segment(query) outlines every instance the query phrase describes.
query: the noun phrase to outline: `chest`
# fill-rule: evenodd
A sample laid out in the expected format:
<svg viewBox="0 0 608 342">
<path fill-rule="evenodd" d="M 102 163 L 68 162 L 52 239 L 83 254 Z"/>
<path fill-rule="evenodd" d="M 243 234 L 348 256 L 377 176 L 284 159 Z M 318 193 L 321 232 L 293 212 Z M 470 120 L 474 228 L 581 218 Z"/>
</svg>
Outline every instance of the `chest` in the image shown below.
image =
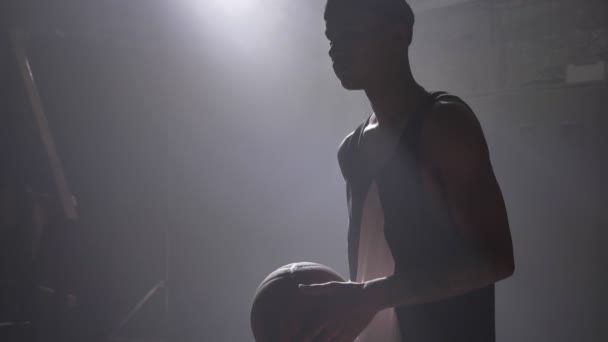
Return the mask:
<svg viewBox="0 0 608 342">
<path fill-rule="evenodd" d="M 385 216 L 390 220 L 397 220 L 398 216 L 403 224 L 414 225 L 425 215 L 436 215 L 436 211 L 446 207 L 444 186 L 439 171 L 421 154 L 420 137 L 416 134 L 416 130 L 408 126 L 401 133 L 401 129 L 397 130 L 382 129 L 375 125 L 368 125 L 362 132 L 358 148 L 358 157 L 360 176 L 358 193 L 360 201 L 364 199 L 369 190 L 370 184 L 377 182 L 380 201 L 386 212 Z"/>
<path fill-rule="evenodd" d="M 382 210 L 383 234 L 396 262 L 397 268 L 417 268 L 426 267 L 440 261 L 446 253 L 450 253 L 453 248 L 455 239 L 455 232 L 447 207 L 440 179 L 431 168 L 423 163 L 408 150 L 400 147 L 393 152 L 395 153 L 382 162 L 381 166 L 369 174 L 368 181 L 362 182 L 353 189 L 351 220 L 355 222 L 354 230 L 358 230 L 365 219 L 366 204 L 371 184 L 376 184 L 379 204 Z"/>
<path fill-rule="evenodd" d="M 386 164 L 395 153 L 401 138 L 401 130 L 404 128 L 400 125 L 388 126 L 380 126 L 372 117 L 369 123 L 363 128 L 360 138 L 358 149 L 358 160 L 367 168 L 368 172 L 375 174 Z"/>
</svg>

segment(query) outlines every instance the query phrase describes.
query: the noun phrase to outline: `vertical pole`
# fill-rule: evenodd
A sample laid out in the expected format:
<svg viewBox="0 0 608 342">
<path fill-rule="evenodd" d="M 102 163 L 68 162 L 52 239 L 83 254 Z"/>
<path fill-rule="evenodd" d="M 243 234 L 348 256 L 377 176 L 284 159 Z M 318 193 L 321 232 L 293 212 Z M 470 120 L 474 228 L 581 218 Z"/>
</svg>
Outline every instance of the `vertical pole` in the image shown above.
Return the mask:
<svg viewBox="0 0 608 342">
<path fill-rule="evenodd" d="M 11 34 L 11 41 L 22 77 L 24 82 L 26 92 L 30 103 L 41 140 L 48 160 L 58 196 L 62 206 L 66 218 L 73 220 L 78 218 L 75 201 L 69 189 L 50 129 L 47 119 L 37 87 L 35 83 L 25 47 L 25 33 L 21 31 L 13 31 Z"/>
<path fill-rule="evenodd" d="M 608 95 L 608 85 L 604 84 L 600 89 L 599 130 L 596 132 L 598 139 L 597 138 L 599 168 L 598 173 L 598 204 L 597 209 L 598 213 L 597 236 L 597 285 L 598 294 L 597 309 L 596 313 L 597 317 L 596 323 L 598 328 L 598 341 L 607 341 L 608 337 L 608 275 L 606 271 L 608 268 L 608 181 L 605 176 L 608 175 L 608 138 L 606 134 L 608 131 L 608 116 L 606 115 L 608 108 L 608 101 L 605 100 Z"/>
</svg>

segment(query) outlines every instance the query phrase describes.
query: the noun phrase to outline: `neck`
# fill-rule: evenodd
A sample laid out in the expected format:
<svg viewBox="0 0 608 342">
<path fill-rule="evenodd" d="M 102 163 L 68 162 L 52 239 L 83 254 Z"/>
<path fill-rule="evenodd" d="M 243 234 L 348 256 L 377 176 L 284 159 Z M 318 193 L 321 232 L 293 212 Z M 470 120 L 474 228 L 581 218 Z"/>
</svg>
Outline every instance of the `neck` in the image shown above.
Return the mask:
<svg viewBox="0 0 608 342">
<path fill-rule="evenodd" d="M 425 101 L 427 93 L 414 79 L 409 69 L 396 78 L 383 80 L 376 85 L 365 89 L 365 91 L 379 124 L 383 126 L 396 124 L 406 119 L 412 111 L 419 107 Z"/>
</svg>

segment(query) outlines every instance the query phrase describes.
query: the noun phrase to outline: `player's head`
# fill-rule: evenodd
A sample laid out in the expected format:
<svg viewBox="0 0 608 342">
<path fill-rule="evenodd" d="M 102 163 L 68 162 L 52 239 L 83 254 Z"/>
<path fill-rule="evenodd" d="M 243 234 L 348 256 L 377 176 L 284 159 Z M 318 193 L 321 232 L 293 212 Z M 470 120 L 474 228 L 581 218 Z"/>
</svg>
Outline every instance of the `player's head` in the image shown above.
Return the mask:
<svg viewBox="0 0 608 342">
<path fill-rule="evenodd" d="M 326 34 L 330 44 L 329 54 L 332 60 L 335 72 L 345 88 L 350 89 L 363 89 L 395 72 L 395 68 L 410 67 L 407 56 L 409 46 L 412 40 L 414 17 L 412 10 L 405 0 L 328 0 L 325 9 Z"/>
</svg>

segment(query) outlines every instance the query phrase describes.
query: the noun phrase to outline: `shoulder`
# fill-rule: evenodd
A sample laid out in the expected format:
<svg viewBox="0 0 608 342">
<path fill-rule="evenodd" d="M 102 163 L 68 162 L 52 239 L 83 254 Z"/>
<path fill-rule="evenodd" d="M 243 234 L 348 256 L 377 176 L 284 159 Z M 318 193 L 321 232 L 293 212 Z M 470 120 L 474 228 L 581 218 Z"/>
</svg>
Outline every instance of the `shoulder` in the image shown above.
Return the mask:
<svg viewBox="0 0 608 342">
<path fill-rule="evenodd" d="M 423 153 L 429 157 L 434 158 L 450 155 L 454 156 L 461 155 L 465 151 L 469 152 L 465 154 L 483 152 L 486 148 L 486 144 L 480 123 L 476 115 L 468 105 L 462 100 L 455 96 L 447 95 L 439 98 L 433 106 L 424 121 L 421 134 L 421 141 Z"/>
<path fill-rule="evenodd" d="M 443 95 L 433 105 L 426 120 L 426 126 L 430 126 L 436 128 L 455 125 L 460 126 L 472 125 L 474 126 L 479 124 L 479 123 L 475 114 L 468 104 L 463 100 L 458 97 L 451 95 Z"/>
<path fill-rule="evenodd" d="M 427 139 L 440 140 L 458 139 L 479 137 L 482 132 L 480 123 L 476 115 L 473 111 L 464 101 L 457 97 L 452 95 L 447 95 L 441 97 L 435 102 L 424 121 L 423 128 L 423 132 Z"/>
</svg>

